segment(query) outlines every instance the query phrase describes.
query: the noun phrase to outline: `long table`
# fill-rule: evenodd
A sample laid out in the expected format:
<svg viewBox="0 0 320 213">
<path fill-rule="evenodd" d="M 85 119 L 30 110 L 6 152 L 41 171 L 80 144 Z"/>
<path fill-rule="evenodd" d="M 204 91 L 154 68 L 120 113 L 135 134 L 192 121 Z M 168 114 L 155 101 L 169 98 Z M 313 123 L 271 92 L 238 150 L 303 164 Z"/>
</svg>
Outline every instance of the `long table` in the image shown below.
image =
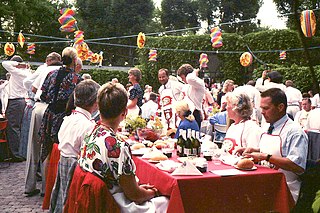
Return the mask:
<svg viewBox="0 0 320 213">
<path fill-rule="evenodd" d="M 230 176 L 220 176 L 209 172 L 203 173 L 203 176 L 173 176 L 169 173 L 158 169 L 155 165 L 140 157 L 132 156 L 137 168 L 136 174 L 139 179 L 141 184 L 148 183 L 155 185 L 163 195 L 170 196 L 168 212 L 188 212 L 192 213 L 211 212 L 244 212 L 248 213 L 269 212 L 289 212 L 294 205 L 292 197 L 286 183 L 284 174 L 278 171 L 260 166 L 254 171 L 245 171 L 245 174 Z M 215 170 L 230 169 L 234 167 L 224 164 L 216 165 L 209 161 L 208 167 L 208 171 Z M 171 159 L 177 161 L 175 156 Z"/>
</svg>

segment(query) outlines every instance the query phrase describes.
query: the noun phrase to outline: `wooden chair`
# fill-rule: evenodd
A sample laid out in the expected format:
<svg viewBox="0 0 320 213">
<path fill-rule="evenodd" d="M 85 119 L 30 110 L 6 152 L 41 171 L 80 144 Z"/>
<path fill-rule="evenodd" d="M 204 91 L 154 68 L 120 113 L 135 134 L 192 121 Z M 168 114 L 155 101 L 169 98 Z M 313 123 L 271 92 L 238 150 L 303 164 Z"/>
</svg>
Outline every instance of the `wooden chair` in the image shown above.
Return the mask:
<svg viewBox="0 0 320 213">
<path fill-rule="evenodd" d="M 9 146 L 7 140 L 6 129 L 8 121 L 6 118 L 0 118 L 0 142 L 1 144 L 4 143 L 6 148 L 6 157 L 4 157 L 3 161 L 8 163 L 7 166 L 6 166 L 0 168 L 5 168 L 10 166 L 10 158 L 11 160 L 10 155 Z"/>
</svg>

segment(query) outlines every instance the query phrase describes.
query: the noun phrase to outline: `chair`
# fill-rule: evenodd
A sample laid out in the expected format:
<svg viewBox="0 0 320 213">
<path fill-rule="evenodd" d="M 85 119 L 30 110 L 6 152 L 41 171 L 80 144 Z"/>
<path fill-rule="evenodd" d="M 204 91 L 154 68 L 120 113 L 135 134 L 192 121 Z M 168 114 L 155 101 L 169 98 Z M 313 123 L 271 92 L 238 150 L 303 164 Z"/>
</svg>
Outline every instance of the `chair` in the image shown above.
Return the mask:
<svg viewBox="0 0 320 213">
<path fill-rule="evenodd" d="M 217 144 L 220 149 L 222 145 L 222 143 L 223 142 L 227 129 L 227 125 L 215 124 L 213 125 L 214 133 L 214 143 L 216 143 Z"/>
<path fill-rule="evenodd" d="M 320 132 L 318 131 L 309 130 L 308 132 L 307 130 L 308 142 L 308 154 L 307 159 L 312 160 L 318 160 L 320 157 Z"/>
<path fill-rule="evenodd" d="M 8 162 L 8 166 L 2 167 L 3 168 L 9 167 L 10 165 L 10 158 L 11 160 L 10 155 L 9 146 L 7 142 L 6 128 L 7 126 L 8 120 L 5 118 L 0 118 L 0 143 L 5 143 L 6 149 L 6 157 L 3 158 L 4 163 L 5 162 Z"/>
<path fill-rule="evenodd" d="M 75 170 L 70 187 L 67 200 L 64 209 L 64 213 L 108 213 L 106 212 L 115 213 L 120 213 L 120 209 L 118 205 L 109 191 L 104 181 L 95 175 L 89 172 L 82 170 L 78 164 Z"/>
</svg>

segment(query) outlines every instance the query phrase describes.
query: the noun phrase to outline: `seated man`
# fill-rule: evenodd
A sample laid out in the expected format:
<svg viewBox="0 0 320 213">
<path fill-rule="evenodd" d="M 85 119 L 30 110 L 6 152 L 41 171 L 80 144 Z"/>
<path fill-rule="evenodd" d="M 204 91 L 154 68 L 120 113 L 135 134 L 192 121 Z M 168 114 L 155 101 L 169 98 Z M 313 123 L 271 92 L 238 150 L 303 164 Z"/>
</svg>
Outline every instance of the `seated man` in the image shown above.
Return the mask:
<svg viewBox="0 0 320 213">
<path fill-rule="evenodd" d="M 311 110 L 311 102 L 310 98 L 303 98 L 302 101 L 302 110 L 297 112 L 295 116 L 294 121 L 300 124 L 300 125 L 303 129 L 307 129 L 306 128 L 307 119 Z"/>
<path fill-rule="evenodd" d="M 260 139 L 259 148 L 246 148 L 243 155 L 254 158 L 255 162 L 260 161 L 262 165 L 277 169 L 284 173 L 288 186 L 296 203 L 299 194 L 301 183 L 298 176 L 304 172 L 306 167 L 306 162 L 308 147 L 308 140 L 306 135 L 300 126 L 289 118 L 286 113 L 287 101 L 285 93 L 280 88 L 271 88 L 261 93 L 261 102 L 260 106 L 262 110 L 262 114 L 268 124 L 265 126 L 264 130 L 269 130 L 264 132 Z"/>
<path fill-rule="evenodd" d="M 145 119 L 150 119 L 150 116 L 155 116 L 156 113 L 158 108 L 157 99 L 157 95 L 155 93 L 151 93 L 149 96 L 149 100 L 142 105 L 141 108 L 142 114 L 141 112 L 141 117 Z"/>
</svg>

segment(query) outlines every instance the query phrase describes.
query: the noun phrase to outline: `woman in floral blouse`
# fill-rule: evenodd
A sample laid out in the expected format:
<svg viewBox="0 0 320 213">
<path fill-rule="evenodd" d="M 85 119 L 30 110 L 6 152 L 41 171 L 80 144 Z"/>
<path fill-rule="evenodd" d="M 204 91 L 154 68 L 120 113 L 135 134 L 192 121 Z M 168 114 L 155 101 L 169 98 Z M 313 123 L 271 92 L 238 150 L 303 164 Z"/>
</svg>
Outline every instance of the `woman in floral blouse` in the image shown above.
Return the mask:
<svg viewBox="0 0 320 213">
<path fill-rule="evenodd" d="M 116 135 L 116 131 L 120 122 L 126 117 L 127 111 L 126 107 L 128 100 L 126 90 L 121 84 L 109 82 L 102 86 L 98 93 L 98 102 L 100 113 L 101 121 L 100 125 L 97 125 L 93 131 L 86 136 L 82 145 L 79 164 L 82 169 L 95 174 L 105 181 L 109 190 L 120 207 L 122 212 L 166 212 L 168 200 L 165 196 L 159 196 L 159 192 L 153 185 L 140 185 L 136 182 L 135 171 L 136 168 L 131 156 L 129 145 L 125 142 L 121 141 Z"/>
</svg>

